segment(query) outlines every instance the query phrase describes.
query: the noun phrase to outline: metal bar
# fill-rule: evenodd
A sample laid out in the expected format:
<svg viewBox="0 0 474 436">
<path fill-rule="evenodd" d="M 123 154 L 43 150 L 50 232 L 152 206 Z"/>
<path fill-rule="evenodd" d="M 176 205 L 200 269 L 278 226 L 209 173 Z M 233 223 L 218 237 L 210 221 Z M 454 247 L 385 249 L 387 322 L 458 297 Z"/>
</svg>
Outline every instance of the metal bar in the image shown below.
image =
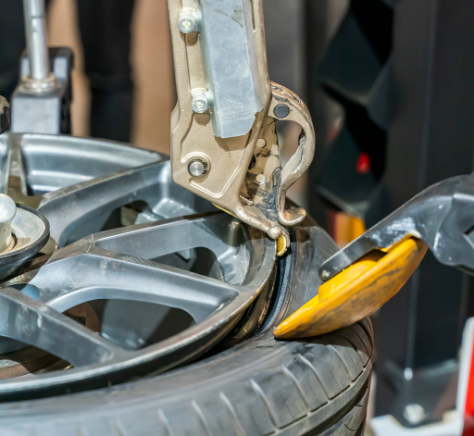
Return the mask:
<svg viewBox="0 0 474 436">
<path fill-rule="evenodd" d="M 46 79 L 50 73 L 49 58 L 46 36 L 46 30 L 45 13 L 44 0 L 23 0 L 25 24 L 26 40 L 28 55 L 30 63 L 30 69 L 29 74 L 32 79 L 41 81 Z"/>
</svg>

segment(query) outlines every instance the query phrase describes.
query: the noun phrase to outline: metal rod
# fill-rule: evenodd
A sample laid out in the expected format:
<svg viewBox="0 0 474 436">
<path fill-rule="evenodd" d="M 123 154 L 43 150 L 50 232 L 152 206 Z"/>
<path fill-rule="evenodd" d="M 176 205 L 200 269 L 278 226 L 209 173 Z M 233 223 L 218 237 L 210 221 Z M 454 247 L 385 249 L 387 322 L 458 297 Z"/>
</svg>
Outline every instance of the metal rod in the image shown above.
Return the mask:
<svg viewBox="0 0 474 436">
<path fill-rule="evenodd" d="M 46 37 L 45 9 L 44 0 L 23 0 L 24 10 L 25 24 L 26 40 L 28 55 L 30 63 L 30 75 L 31 79 L 42 81 L 47 78 L 50 72 L 48 49 Z"/>
</svg>

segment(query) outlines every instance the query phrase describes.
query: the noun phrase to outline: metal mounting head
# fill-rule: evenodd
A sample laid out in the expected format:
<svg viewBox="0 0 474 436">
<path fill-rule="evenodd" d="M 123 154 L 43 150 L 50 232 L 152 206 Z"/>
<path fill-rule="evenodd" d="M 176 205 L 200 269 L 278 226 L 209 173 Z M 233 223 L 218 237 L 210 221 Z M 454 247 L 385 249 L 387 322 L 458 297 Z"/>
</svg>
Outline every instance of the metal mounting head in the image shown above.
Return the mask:
<svg viewBox="0 0 474 436">
<path fill-rule="evenodd" d="M 286 247 L 290 244 L 286 226 L 296 225 L 304 219 L 305 211 L 300 208 L 286 209 L 286 191 L 308 168 L 313 158 L 315 146 L 315 136 L 310 114 L 303 102 L 291 91 L 270 81 L 267 68 L 262 10 L 262 0 L 191 0 L 186 3 L 187 9 L 183 10 L 176 0 L 168 0 L 169 13 L 178 99 L 177 107 L 172 117 L 171 160 L 174 182 L 204 198 L 248 224 L 265 232 L 273 239 L 284 238 Z M 296 153 L 283 168 L 274 122 L 282 119 L 297 122 L 303 131 Z M 208 156 L 208 168 L 204 174 L 202 164 L 192 162 L 196 155 Z"/>
</svg>

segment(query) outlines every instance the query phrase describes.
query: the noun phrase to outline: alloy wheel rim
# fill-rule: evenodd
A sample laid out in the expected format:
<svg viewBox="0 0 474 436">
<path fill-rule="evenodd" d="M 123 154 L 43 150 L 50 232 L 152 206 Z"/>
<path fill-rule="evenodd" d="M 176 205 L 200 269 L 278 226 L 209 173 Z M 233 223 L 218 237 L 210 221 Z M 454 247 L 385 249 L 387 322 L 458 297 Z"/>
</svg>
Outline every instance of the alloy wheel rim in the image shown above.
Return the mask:
<svg viewBox="0 0 474 436">
<path fill-rule="evenodd" d="M 246 226 L 225 213 L 212 211 L 212 206 L 172 183 L 169 163 L 163 155 L 110 142 L 66 137 L 9 134 L 0 136 L 0 163 L 4 177 L 0 187 L 19 203 L 27 204 L 43 213 L 49 221 L 52 239 L 60 248 L 52 251 L 51 256 L 37 259 L 28 270 L 2 283 L 0 291 L 0 334 L 8 339 L 0 341 L 0 350 L 8 352 L 13 340 L 36 346 L 72 363 L 73 369 L 0 381 L 0 398 L 34 397 L 78 389 L 83 385 L 97 387 L 119 382 L 141 374 L 161 372 L 189 361 L 206 351 L 228 333 L 270 280 L 276 254 L 275 244 L 259 231 Z M 192 316 L 197 324 L 170 338 L 140 350 L 125 350 L 62 314 L 66 310 L 92 300 L 106 298 L 149 302 L 182 309 Z M 144 202 L 147 206 L 138 216 L 139 224 L 91 234 L 76 241 L 83 232 L 112 211 L 136 201 Z M 190 252 L 202 246 L 216 255 L 221 274 L 218 278 L 203 276 L 186 270 L 180 260 Z M 159 259 L 179 252 L 178 265 L 163 265 Z"/>
</svg>

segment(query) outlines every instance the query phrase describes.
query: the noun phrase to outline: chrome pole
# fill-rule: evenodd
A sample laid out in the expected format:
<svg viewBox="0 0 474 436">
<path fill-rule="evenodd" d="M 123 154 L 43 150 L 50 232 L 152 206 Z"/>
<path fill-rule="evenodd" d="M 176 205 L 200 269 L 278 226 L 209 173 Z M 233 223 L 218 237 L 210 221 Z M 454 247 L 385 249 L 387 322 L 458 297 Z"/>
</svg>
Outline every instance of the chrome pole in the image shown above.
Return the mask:
<svg viewBox="0 0 474 436">
<path fill-rule="evenodd" d="M 30 78 L 36 81 L 43 81 L 47 79 L 50 73 L 48 48 L 46 36 L 45 8 L 43 0 L 23 0 L 25 24 L 26 40 L 28 56 L 30 64 Z"/>
</svg>

